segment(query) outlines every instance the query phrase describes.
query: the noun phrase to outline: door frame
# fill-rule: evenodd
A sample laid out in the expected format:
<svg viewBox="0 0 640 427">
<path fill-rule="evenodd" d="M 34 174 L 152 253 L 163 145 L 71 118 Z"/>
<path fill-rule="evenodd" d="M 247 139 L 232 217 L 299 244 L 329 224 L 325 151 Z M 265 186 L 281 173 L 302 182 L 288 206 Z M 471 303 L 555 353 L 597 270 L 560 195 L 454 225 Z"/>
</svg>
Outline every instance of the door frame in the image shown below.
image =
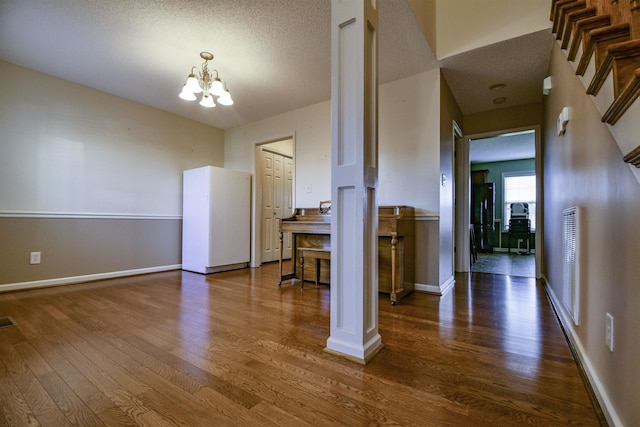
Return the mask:
<svg viewBox="0 0 640 427">
<path fill-rule="evenodd" d="M 470 223 L 470 182 L 471 172 L 469 154 L 470 140 L 495 136 L 507 133 L 530 130 L 534 130 L 535 140 L 535 156 L 536 190 L 537 194 L 536 207 L 535 259 L 535 278 L 542 278 L 543 243 L 544 223 L 543 170 L 541 132 L 540 125 L 534 125 L 500 130 L 464 136 L 456 148 L 456 188 L 460 187 L 460 192 L 455 195 L 462 197 L 461 202 L 456 204 L 455 211 L 455 223 L 461 232 L 456 234 L 456 245 L 458 249 L 456 257 L 456 272 L 470 272 L 470 238 L 469 227 L 462 225 Z"/>
<path fill-rule="evenodd" d="M 255 143 L 254 148 L 254 170 L 255 182 L 253 190 L 254 213 L 253 226 L 253 248 L 254 248 L 251 267 L 259 267 L 262 263 L 262 224 L 263 220 L 262 207 L 262 163 L 261 154 L 263 146 L 287 140 L 292 140 L 292 153 L 286 153 L 272 148 L 268 151 L 287 156 L 291 155 L 293 165 L 292 170 L 292 206 L 296 206 L 296 193 L 295 189 L 296 173 L 296 143 L 295 132 L 290 135 Z"/>
<path fill-rule="evenodd" d="M 459 215 L 459 205 L 465 203 L 464 193 L 469 191 L 469 182 L 465 180 L 461 173 L 464 172 L 464 165 L 460 162 L 468 161 L 469 152 L 468 147 L 468 141 L 458 124 L 454 120 L 452 134 L 453 140 L 452 147 L 453 171 L 452 175 L 453 189 L 453 213 L 454 217 L 452 222 L 453 226 L 453 239 L 452 270 L 454 274 L 458 271 L 463 271 L 458 268 L 462 261 L 460 257 L 467 253 L 467 265 L 469 260 L 468 256 L 470 249 L 468 230 L 466 240 L 464 237 L 464 224 L 469 222 L 469 212 L 467 211 L 466 215 Z M 465 142 L 467 146 L 465 155 Z"/>
</svg>

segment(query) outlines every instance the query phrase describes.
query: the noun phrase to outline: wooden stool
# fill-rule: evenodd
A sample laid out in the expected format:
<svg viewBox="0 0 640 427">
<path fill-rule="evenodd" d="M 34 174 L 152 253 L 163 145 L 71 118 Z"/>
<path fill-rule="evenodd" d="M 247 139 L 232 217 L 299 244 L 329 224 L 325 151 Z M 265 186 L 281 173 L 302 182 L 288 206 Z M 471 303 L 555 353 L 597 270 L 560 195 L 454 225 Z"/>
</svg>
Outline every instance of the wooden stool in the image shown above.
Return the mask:
<svg viewBox="0 0 640 427">
<path fill-rule="evenodd" d="M 305 259 L 315 259 L 316 263 L 316 274 L 315 281 L 316 287 L 319 283 L 320 271 L 320 260 L 323 259 L 330 260 L 331 252 L 329 248 L 317 247 L 299 248 L 297 249 L 301 267 L 301 289 L 304 289 L 304 275 Z"/>
</svg>

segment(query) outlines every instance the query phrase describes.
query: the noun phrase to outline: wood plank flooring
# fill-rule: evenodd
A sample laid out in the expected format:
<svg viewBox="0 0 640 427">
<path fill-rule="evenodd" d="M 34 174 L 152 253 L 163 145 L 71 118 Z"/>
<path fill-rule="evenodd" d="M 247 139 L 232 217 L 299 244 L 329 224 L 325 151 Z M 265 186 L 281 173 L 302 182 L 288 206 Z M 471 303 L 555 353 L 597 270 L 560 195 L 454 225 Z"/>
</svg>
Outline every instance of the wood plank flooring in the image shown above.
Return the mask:
<svg viewBox="0 0 640 427">
<path fill-rule="evenodd" d="M 121 426 L 136 425 L 159 426 L 332 426 L 336 425 L 469 426 L 532 426 L 599 425 L 599 420 L 558 323 L 541 286 L 532 279 L 476 273 L 458 276 L 455 290 L 443 298 L 415 292 L 393 307 L 384 297 L 379 300 L 379 329 L 385 348 L 365 367 L 323 352 L 329 332 L 329 288 L 308 283 L 301 292 L 300 284 L 277 286 L 277 264 L 207 276 L 175 271 L 45 289 L 0 294 L 0 317 L 11 316 L 18 325 L 0 329 L 0 426 Z"/>
</svg>

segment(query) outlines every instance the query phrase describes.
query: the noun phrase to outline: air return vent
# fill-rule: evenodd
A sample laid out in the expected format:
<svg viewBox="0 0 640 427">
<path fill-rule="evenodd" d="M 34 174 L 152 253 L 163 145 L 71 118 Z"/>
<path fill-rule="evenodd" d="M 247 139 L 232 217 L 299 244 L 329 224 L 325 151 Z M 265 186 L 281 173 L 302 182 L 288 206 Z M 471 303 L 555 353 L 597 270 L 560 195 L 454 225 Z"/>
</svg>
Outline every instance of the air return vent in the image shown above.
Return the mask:
<svg viewBox="0 0 640 427">
<path fill-rule="evenodd" d="M 10 317 L 0 317 L 0 329 L 3 328 L 7 327 L 16 326 L 16 324 L 14 320 Z"/>
<path fill-rule="evenodd" d="M 570 314 L 575 325 L 579 325 L 579 302 L 580 286 L 579 263 L 580 259 L 579 255 L 580 241 L 580 221 L 579 208 L 574 207 L 563 210 L 563 271 L 562 300 L 563 304 Z"/>
</svg>

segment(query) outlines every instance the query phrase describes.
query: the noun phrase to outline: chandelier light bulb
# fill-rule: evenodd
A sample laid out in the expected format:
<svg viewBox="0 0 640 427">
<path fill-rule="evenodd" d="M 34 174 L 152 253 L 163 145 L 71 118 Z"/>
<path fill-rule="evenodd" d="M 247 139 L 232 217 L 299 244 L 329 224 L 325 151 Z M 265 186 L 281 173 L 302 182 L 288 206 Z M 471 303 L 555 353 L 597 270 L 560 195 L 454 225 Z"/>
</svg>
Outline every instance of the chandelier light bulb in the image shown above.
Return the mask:
<svg viewBox="0 0 640 427">
<path fill-rule="evenodd" d="M 224 87 L 222 82 L 217 76 L 212 82 L 210 91 L 213 95 L 218 96 L 219 96 L 223 95 L 224 91 Z"/>
<path fill-rule="evenodd" d="M 186 82 L 186 87 L 194 94 L 202 92 L 202 89 L 200 85 L 199 81 L 194 74 L 190 74 Z"/>
<path fill-rule="evenodd" d="M 232 99 L 230 94 L 226 89 L 218 99 L 218 103 L 222 105 L 227 105 L 225 106 L 233 105 L 234 101 Z"/>
<path fill-rule="evenodd" d="M 191 101 L 197 100 L 196 99 L 196 97 L 194 93 L 188 89 L 186 83 L 183 87 L 182 91 L 180 92 L 179 97 L 184 100 Z"/>
<path fill-rule="evenodd" d="M 203 95 L 201 100 L 199 104 L 204 107 L 209 108 L 215 107 L 215 104 L 211 95 L 205 92 Z"/>
</svg>

